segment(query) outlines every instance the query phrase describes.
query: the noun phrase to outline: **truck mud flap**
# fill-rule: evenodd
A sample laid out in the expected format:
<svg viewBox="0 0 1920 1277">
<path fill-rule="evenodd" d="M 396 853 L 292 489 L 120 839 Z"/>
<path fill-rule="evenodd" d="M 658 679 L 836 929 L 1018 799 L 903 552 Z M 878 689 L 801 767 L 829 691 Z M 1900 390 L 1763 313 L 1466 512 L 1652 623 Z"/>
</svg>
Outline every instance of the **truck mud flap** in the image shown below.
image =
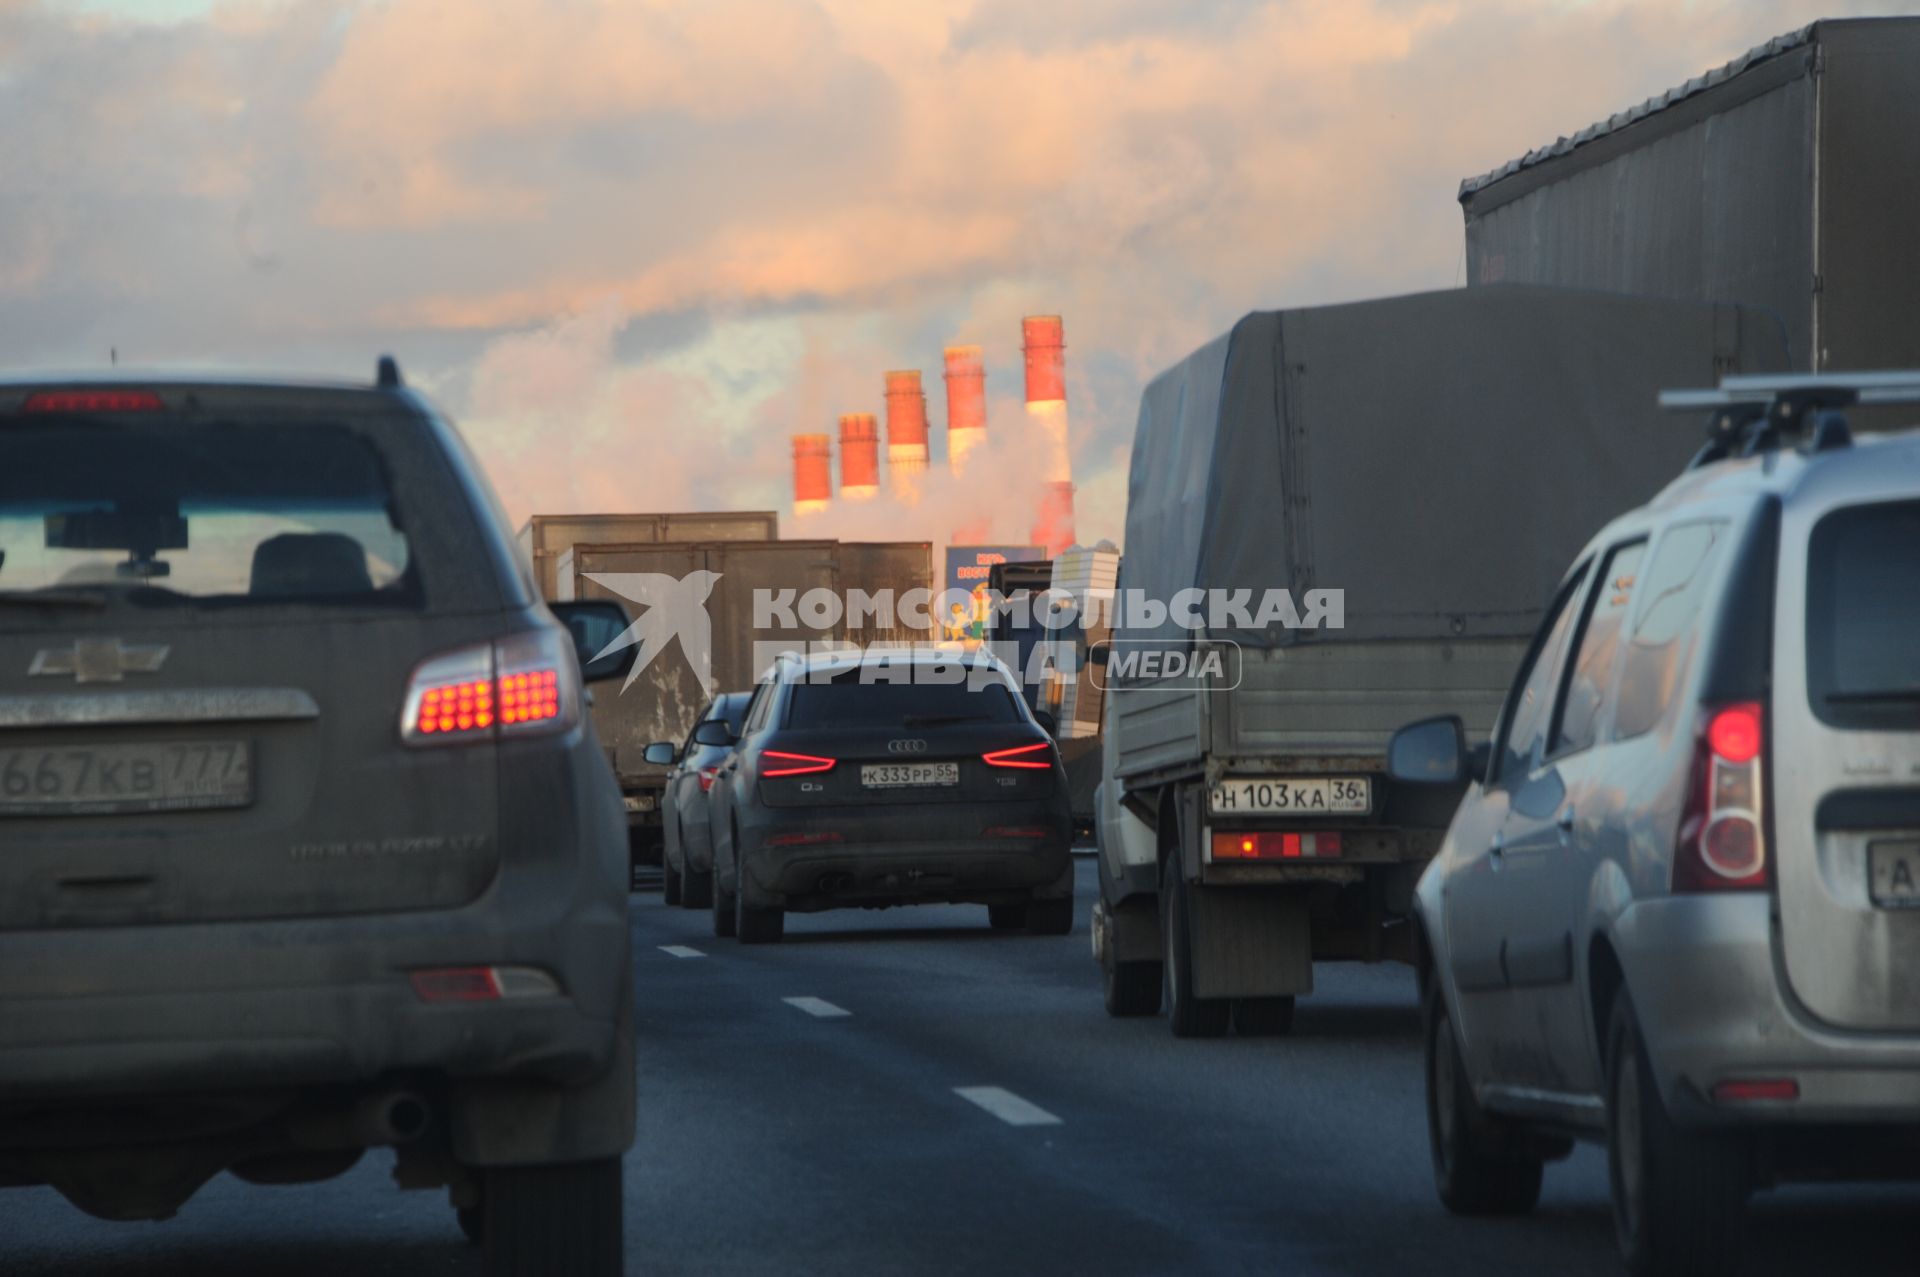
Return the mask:
<svg viewBox="0 0 1920 1277">
<path fill-rule="evenodd" d="M 1305 892 L 1283 890 L 1222 888 L 1192 885 L 1186 893 L 1191 913 L 1195 996 L 1202 998 L 1270 997 L 1303 995 L 1312 992 L 1311 932 Z"/>
</svg>

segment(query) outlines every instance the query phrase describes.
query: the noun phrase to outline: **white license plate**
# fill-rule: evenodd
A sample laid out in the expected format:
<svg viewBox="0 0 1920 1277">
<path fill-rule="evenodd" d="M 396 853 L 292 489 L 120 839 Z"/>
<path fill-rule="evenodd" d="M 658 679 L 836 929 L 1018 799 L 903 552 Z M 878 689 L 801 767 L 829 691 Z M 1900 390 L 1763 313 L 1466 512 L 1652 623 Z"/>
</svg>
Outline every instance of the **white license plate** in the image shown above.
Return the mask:
<svg viewBox="0 0 1920 1277">
<path fill-rule="evenodd" d="M 956 785 L 959 780 L 959 764 L 955 762 L 931 762 L 927 763 L 872 764 L 862 765 L 861 780 L 864 787 L 885 788 Z"/>
<path fill-rule="evenodd" d="M 1906 842 L 1870 843 L 1869 850 L 1871 899 L 1876 905 L 1892 908 L 1920 908 L 1920 843 Z"/>
<path fill-rule="evenodd" d="M 1249 778 L 1228 778 L 1212 787 L 1209 794 L 1209 812 L 1216 815 L 1293 815 L 1300 816 L 1364 814 L 1371 810 L 1370 779 L 1362 777 L 1288 778 L 1271 777 Z"/>
<path fill-rule="evenodd" d="M 228 741 L 105 745 L 64 745 L 0 750 L 0 815 L 81 815 L 236 807 L 250 804 L 253 794 L 249 743 Z"/>
</svg>

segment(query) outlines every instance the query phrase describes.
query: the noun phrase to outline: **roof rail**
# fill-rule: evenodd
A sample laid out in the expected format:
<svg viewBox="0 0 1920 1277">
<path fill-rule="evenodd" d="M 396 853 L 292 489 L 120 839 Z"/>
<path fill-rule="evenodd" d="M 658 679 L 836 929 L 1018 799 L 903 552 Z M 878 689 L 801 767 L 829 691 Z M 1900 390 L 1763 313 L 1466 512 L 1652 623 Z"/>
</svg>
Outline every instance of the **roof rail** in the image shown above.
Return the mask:
<svg viewBox="0 0 1920 1277">
<path fill-rule="evenodd" d="M 1813 451 L 1847 446 L 1852 437 L 1839 410 L 1858 405 L 1920 404 L 1920 369 L 1857 372 L 1732 375 L 1723 378 L 1717 389 L 1665 390 L 1658 395 L 1660 407 L 1671 410 L 1710 410 L 1708 442 L 1688 465 L 1690 470 L 1736 455 L 1749 456 L 1778 449 L 1785 434 L 1802 435 L 1814 426 Z"/>
</svg>

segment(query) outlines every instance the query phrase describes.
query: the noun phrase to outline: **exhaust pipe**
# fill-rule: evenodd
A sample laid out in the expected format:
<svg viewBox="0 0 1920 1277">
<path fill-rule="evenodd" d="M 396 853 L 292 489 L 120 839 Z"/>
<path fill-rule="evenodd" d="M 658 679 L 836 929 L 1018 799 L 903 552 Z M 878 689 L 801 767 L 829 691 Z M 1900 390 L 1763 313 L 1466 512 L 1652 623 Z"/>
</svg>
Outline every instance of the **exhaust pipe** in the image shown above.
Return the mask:
<svg viewBox="0 0 1920 1277">
<path fill-rule="evenodd" d="M 853 884 L 853 876 L 849 873 L 829 873 L 821 875 L 816 884 L 816 889 L 823 893 L 830 893 L 850 889 Z"/>
<path fill-rule="evenodd" d="M 370 1094 L 343 1108 L 310 1113 L 295 1119 L 290 1125 L 290 1133 L 296 1143 L 315 1150 L 393 1146 L 411 1143 L 425 1134 L 432 1122 L 432 1108 L 422 1096 L 409 1090 L 393 1089 Z"/>
</svg>

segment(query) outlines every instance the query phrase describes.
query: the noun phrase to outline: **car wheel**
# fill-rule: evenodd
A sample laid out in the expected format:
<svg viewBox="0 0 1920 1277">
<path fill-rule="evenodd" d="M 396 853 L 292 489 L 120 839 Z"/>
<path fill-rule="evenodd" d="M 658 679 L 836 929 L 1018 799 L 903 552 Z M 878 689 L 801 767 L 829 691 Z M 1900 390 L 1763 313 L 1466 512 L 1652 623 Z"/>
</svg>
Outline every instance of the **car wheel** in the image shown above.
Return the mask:
<svg viewBox="0 0 1920 1277">
<path fill-rule="evenodd" d="M 616 1157 L 585 1162 L 490 1168 L 485 1171 L 482 1203 L 485 1270 L 489 1277 L 527 1277 L 563 1272 L 572 1277 L 617 1277 L 623 1267 L 622 1190 L 621 1163 Z"/>
<path fill-rule="evenodd" d="M 1425 1078 L 1430 1147 L 1438 1196 L 1448 1210 L 1460 1215 L 1512 1215 L 1530 1212 L 1538 1201 L 1543 1179 L 1543 1160 L 1527 1151 L 1524 1131 L 1484 1113 L 1474 1096 L 1448 1008 L 1436 985 L 1426 999 Z"/>
<path fill-rule="evenodd" d="M 1232 1021 L 1235 1032 L 1242 1037 L 1265 1037 L 1286 1036 L 1292 1029 L 1296 999 L 1292 996 L 1275 997 L 1247 997 L 1234 999 L 1232 1005 Z"/>
<path fill-rule="evenodd" d="M 1165 954 L 1163 966 L 1163 994 L 1173 1035 L 1180 1038 L 1207 1038 L 1223 1036 L 1229 1026 L 1232 1009 L 1230 999 L 1204 999 L 1194 996 L 1191 943 L 1189 934 L 1188 889 L 1180 870 L 1176 851 L 1163 865 L 1160 897 Z"/>
<path fill-rule="evenodd" d="M 713 876 L 711 872 L 697 872 L 689 869 L 683 876 L 681 888 L 681 906 L 690 909 L 710 908 L 712 902 L 713 886 Z"/>
<path fill-rule="evenodd" d="M 456 1215 L 460 1229 L 470 1244 L 478 1247 L 484 1243 L 484 1212 L 481 1206 L 456 1207 Z"/>
<path fill-rule="evenodd" d="M 1074 917 L 1073 911 L 1074 903 L 1071 897 L 1032 900 L 1026 907 L 1025 925 L 1029 933 L 1040 936 L 1064 936 L 1072 933 Z"/>
<path fill-rule="evenodd" d="M 1129 961 L 1117 962 L 1110 953 L 1101 960 L 1105 1008 L 1110 1016 L 1119 1017 L 1151 1016 L 1159 1013 L 1162 1004 L 1163 964 L 1159 962 Z"/>
<path fill-rule="evenodd" d="M 1750 1181 L 1742 1144 L 1725 1135 L 1682 1130 L 1673 1123 L 1662 1102 L 1627 994 L 1623 990 L 1615 1000 L 1608 1033 L 1608 1170 L 1616 1235 L 1623 1258 L 1636 1277 L 1731 1274 L 1738 1269 L 1742 1219 Z"/>
<path fill-rule="evenodd" d="M 668 857 L 664 864 L 663 871 L 662 902 L 664 906 L 678 906 L 682 898 L 682 878 Z"/>
<path fill-rule="evenodd" d="M 760 907 L 749 905 L 743 888 L 735 892 L 736 908 L 735 933 L 742 944 L 766 944 L 777 943 L 783 938 L 785 910 L 778 907 Z"/>
<path fill-rule="evenodd" d="M 990 925 L 994 930 L 1001 931 L 1020 930 L 1026 926 L 1029 906 L 1025 901 L 1012 903 L 988 905 L 988 914 Z"/>
<path fill-rule="evenodd" d="M 710 896 L 713 936 L 724 938 L 734 936 L 736 923 L 736 906 L 734 896 L 723 889 L 716 869 Z"/>
</svg>

